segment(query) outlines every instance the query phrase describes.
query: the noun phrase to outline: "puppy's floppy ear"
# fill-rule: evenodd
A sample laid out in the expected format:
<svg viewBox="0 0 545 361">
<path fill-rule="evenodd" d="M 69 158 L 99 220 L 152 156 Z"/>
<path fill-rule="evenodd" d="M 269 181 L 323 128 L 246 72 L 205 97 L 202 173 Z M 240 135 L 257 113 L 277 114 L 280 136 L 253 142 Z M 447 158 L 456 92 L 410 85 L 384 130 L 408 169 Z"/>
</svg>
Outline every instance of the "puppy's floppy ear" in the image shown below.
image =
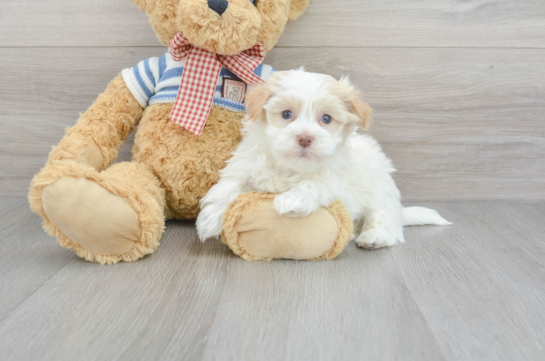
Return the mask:
<svg viewBox="0 0 545 361">
<path fill-rule="evenodd" d="M 352 91 L 352 98 L 349 102 L 349 108 L 352 113 L 358 116 L 360 120 L 358 123 L 359 127 L 365 130 L 369 129 L 372 119 L 372 113 L 373 111 L 371 107 L 362 100 L 359 91 Z"/>
<path fill-rule="evenodd" d="M 359 127 L 365 130 L 368 130 L 372 119 L 372 108 L 362 100 L 360 92 L 356 90 L 347 77 L 342 77 L 334 86 L 332 89 L 345 103 L 350 115 L 349 120 L 357 123 Z"/>
<path fill-rule="evenodd" d="M 290 7 L 289 16 L 289 20 L 294 20 L 298 18 L 305 11 L 309 4 L 310 0 L 291 0 Z"/>
<path fill-rule="evenodd" d="M 264 107 L 271 95 L 271 91 L 266 84 L 261 84 L 253 87 L 246 97 L 245 101 L 248 118 L 246 118 L 250 121 L 255 121 L 260 118 L 263 112 Z"/>
</svg>

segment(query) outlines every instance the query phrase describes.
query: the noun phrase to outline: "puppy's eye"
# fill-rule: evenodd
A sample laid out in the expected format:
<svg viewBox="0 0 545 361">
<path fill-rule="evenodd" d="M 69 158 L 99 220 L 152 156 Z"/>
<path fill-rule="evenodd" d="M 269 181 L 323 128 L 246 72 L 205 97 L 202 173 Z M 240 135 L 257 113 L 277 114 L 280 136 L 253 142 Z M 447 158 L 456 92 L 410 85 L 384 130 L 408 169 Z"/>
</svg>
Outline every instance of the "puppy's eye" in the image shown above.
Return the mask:
<svg viewBox="0 0 545 361">
<path fill-rule="evenodd" d="M 282 112 L 282 117 L 287 120 L 292 118 L 292 116 L 293 116 L 291 111 L 290 110 L 286 110 Z"/>
<path fill-rule="evenodd" d="M 324 114 L 321 119 L 321 120 L 324 124 L 328 124 L 330 123 L 332 119 L 330 115 L 326 114 Z"/>
</svg>

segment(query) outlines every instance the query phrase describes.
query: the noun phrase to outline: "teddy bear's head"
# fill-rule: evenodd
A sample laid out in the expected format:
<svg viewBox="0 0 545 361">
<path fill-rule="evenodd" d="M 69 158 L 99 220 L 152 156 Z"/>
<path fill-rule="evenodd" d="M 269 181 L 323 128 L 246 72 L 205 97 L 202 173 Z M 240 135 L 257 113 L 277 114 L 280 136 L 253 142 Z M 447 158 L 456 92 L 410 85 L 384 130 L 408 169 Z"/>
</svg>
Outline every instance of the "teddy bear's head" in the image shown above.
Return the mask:
<svg viewBox="0 0 545 361">
<path fill-rule="evenodd" d="M 258 43 L 263 43 L 266 52 L 276 44 L 288 20 L 293 20 L 303 13 L 311 0 L 132 0 L 139 8 L 147 13 L 150 22 L 161 42 L 167 45 L 177 32 L 182 32 L 193 45 L 218 54 L 233 55 L 250 48 Z"/>
</svg>

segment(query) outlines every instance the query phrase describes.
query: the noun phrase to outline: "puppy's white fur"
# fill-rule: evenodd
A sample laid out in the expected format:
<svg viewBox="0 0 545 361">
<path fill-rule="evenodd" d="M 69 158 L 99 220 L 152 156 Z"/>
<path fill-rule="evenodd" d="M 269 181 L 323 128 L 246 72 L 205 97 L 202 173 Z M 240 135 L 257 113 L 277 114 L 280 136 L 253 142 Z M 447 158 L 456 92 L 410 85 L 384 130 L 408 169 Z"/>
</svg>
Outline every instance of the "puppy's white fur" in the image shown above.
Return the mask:
<svg viewBox="0 0 545 361">
<path fill-rule="evenodd" d="M 202 241 L 221 235 L 223 212 L 240 195 L 251 191 L 279 193 L 273 203 L 278 213 L 291 217 L 305 216 L 337 200 L 342 202 L 354 221 L 358 245 L 367 248 L 378 248 L 404 242 L 403 225 L 423 224 L 450 225 L 434 210 L 418 207 L 403 208 L 400 202 L 400 194 L 391 176 L 395 170 L 377 142 L 372 137 L 356 132 L 357 125 L 365 129 L 370 122 L 371 108 L 361 101 L 357 92 L 345 77 L 339 81 L 327 75 L 311 73 L 300 70 L 276 73 L 266 84 L 254 88 L 247 96 L 248 113 L 243 122 L 244 137 L 223 171 L 219 181 L 202 200 L 200 214 L 197 220 L 198 235 Z M 302 135 L 312 138 L 310 146 L 303 147 L 297 139 Z M 326 125 L 322 120 L 326 113 L 333 120 Z M 284 119 L 283 114 L 287 109 L 293 116 L 289 119 Z"/>
</svg>

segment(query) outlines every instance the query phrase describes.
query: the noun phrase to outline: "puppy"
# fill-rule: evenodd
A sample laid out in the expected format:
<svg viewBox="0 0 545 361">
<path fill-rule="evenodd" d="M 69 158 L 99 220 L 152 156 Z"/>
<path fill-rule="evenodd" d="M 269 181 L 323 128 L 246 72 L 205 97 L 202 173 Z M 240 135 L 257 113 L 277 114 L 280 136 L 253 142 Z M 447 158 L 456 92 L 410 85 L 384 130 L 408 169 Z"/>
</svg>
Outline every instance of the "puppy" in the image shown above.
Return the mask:
<svg viewBox="0 0 545 361">
<path fill-rule="evenodd" d="M 377 142 L 371 136 L 358 133 L 357 128 L 368 129 L 373 110 L 359 98 L 359 94 L 346 77 L 338 81 L 330 76 L 297 70 L 278 72 L 265 83 L 254 88 L 246 97 L 247 114 L 243 123 L 243 139 L 222 173 L 219 181 L 201 201 L 201 211 L 196 224 L 201 241 L 221 235 L 223 212 L 241 194 L 253 191 L 277 193 L 274 204 L 277 213 L 290 217 L 303 217 L 337 200 L 342 202 L 351 216 L 355 226 L 357 245 L 366 248 L 378 248 L 404 242 L 403 226 L 428 224 L 441 225 L 451 224 L 433 210 L 419 207 L 403 208 L 400 201 L 400 193 L 391 175 L 395 170 Z"/>
</svg>

